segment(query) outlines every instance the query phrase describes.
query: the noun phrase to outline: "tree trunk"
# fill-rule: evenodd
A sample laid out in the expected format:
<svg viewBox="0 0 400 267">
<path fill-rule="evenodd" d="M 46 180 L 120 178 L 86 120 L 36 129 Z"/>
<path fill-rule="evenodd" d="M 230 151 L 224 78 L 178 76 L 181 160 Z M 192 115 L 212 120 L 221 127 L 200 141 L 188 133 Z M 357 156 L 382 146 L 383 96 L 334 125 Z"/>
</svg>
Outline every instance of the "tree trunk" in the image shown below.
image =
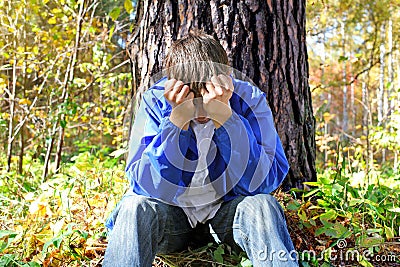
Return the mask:
<svg viewBox="0 0 400 267">
<path fill-rule="evenodd" d="M 383 24 L 381 27 L 381 35 L 382 41 L 380 45 L 380 62 L 379 83 L 379 87 L 377 93 L 377 98 L 378 104 L 377 102 L 378 116 L 378 121 L 381 122 L 383 118 L 384 114 L 383 108 L 384 88 L 384 78 L 385 62 L 384 58 L 385 54 L 385 45 L 383 41 L 384 40 L 385 28 Z"/>
<path fill-rule="evenodd" d="M 26 91 L 28 83 L 27 70 L 28 57 L 27 48 L 27 21 L 28 23 L 27 14 L 28 10 L 27 9 L 27 5 L 25 0 L 24 2 L 24 16 L 23 31 L 24 53 L 24 60 L 22 69 L 23 85 L 22 92 L 23 98 L 26 98 Z M 25 149 L 25 124 L 24 121 L 21 127 L 20 138 L 19 160 L 18 169 L 19 174 L 23 174 L 23 164 Z"/>
<path fill-rule="evenodd" d="M 6 171 L 9 172 L 11 169 L 12 155 L 14 139 L 13 137 L 14 125 L 15 106 L 16 88 L 17 75 L 16 73 L 17 63 L 15 55 L 13 60 L 12 83 L 12 90 L 10 95 L 9 96 L 9 104 L 10 108 L 9 109 L 10 113 L 9 120 L 8 137 L 7 154 L 7 167 Z"/>
<path fill-rule="evenodd" d="M 325 88 L 325 77 L 326 55 L 326 45 L 325 47 L 326 40 L 326 36 L 327 28 L 323 28 L 323 35 L 321 43 L 322 44 L 321 59 L 321 78 L 320 82 L 322 88 Z M 322 104 L 326 98 L 327 99 L 326 108 L 323 109 L 320 115 L 321 115 L 322 119 L 325 112 L 331 113 L 330 112 L 331 104 L 331 93 L 327 90 L 326 94 L 322 93 L 320 100 Z M 329 121 L 325 120 L 324 125 L 324 134 L 326 137 L 329 133 Z M 327 166 L 328 160 L 328 149 L 324 148 L 324 166 Z M 324 10 L 324 14 L 322 15 L 326 16 L 326 8 Z"/>
<path fill-rule="evenodd" d="M 394 87 L 393 83 L 394 83 L 393 61 L 393 26 L 392 19 L 389 19 L 388 24 L 388 33 L 387 31 L 388 37 L 388 62 L 387 66 L 388 72 L 388 82 L 389 86 L 387 89 L 387 99 L 386 97 L 387 105 L 387 116 L 388 116 L 390 120 L 392 120 L 392 116 L 391 116 L 395 109 L 395 97 L 393 97 L 394 91 Z M 395 167 L 397 159 L 397 150 L 393 150 L 394 156 L 393 161 L 394 165 L 394 169 L 398 169 Z M 391 122 L 389 128 L 390 133 L 393 133 L 393 129 L 394 130 Z"/>
<path fill-rule="evenodd" d="M 73 81 L 74 77 L 74 72 L 77 61 L 80 43 L 82 26 L 83 21 L 83 17 L 86 11 L 84 7 L 86 2 L 82 2 L 79 6 L 78 18 L 76 18 L 76 27 L 75 42 L 73 51 L 70 57 L 69 62 L 65 76 L 62 94 L 61 96 L 63 104 L 65 104 L 68 102 L 69 92 L 69 83 Z M 56 167 L 56 173 L 59 170 L 61 162 L 63 145 L 64 144 L 65 128 L 65 124 L 63 127 L 60 123 L 59 132 L 55 159 Z M 62 113 L 59 121 L 66 121 L 66 114 Z"/>
<path fill-rule="evenodd" d="M 343 102 L 342 107 L 343 111 L 342 128 L 342 129 L 344 133 L 342 136 L 342 140 L 346 140 L 348 136 L 344 135 L 347 134 L 348 128 L 348 122 L 347 101 L 347 70 L 346 72 L 347 65 L 347 61 L 343 59 L 343 64 L 342 68 L 343 68 L 342 72 L 343 78 L 342 76 L 343 88 Z M 345 25 L 345 21 L 342 21 L 341 24 L 342 45 L 342 49 L 343 57 L 346 57 L 346 46 Z"/>
<path fill-rule="evenodd" d="M 304 181 L 316 180 L 315 161 L 315 121 L 313 115 L 310 90 L 308 84 L 308 69 L 306 45 L 305 20 L 305 1 L 289 1 L 255 0 L 227 1 L 213 0 L 209 1 L 189 0 L 174 1 L 162 0 L 157 1 L 143 0 L 138 2 L 135 25 L 137 26 L 129 42 L 130 46 L 131 59 L 133 63 L 132 72 L 135 86 L 133 94 L 140 93 L 141 88 L 148 88 L 151 76 L 162 70 L 162 63 L 168 49 L 173 41 L 188 33 L 192 29 L 198 28 L 217 38 L 226 50 L 232 67 L 242 72 L 256 83 L 260 89 L 266 92 L 268 102 L 274 115 L 276 127 L 282 141 L 291 168 L 287 179 L 284 184 L 284 189 L 295 187 L 301 188 Z"/>
<path fill-rule="evenodd" d="M 385 47 L 385 43 L 386 37 L 385 31 L 385 27 L 384 23 L 381 27 L 381 34 L 380 55 L 380 64 L 379 85 L 378 106 L 378 120 L 380 125 L 381 123 L 384 128 L 385 128 L 386 123 L 384 119 L 386 116 L 385 101 L 386 103 L 385 96 L 385 52 L 386 54 Z M 381 150 L 381 154 L 382 158 L 381 163 L 385 163 L 386 153 L 385 147 Z"/>
<path fill-rule="evenodd" d="M 400 88 L 400 53 L 397 49 L 396 53 L 396 57 L 397 73 L 397 88 Z M 393 168 L 395 173 L 398 171 L 399 165 L 399 158 L 398 154 L 400 153 L 396 150 L 395 151 L 394 166 Z M 394 100 L 394 107 L 399 106 L 400 104 L 400 90 L 397 90 L 397 93 L 395 92 L 394 91 L 395 95 L 393 96 Z"/>
<path fill-rule="evenodd" d="M 393 97 L 394 91 L 394 81 L 393 60 L 393 52 L 394 54 L 393 47 L 393 24 L 391 18 L 388 23 L 388 48 L 389 52 L 388 57 L 388 80 L 389 86 L 388 93 L 388 97 L 387 97 L 390 102 L 388 105 L 389 105 L 389 113 L 393 113 L 395 106 L 395 97 Z"/>
<path fill-rule="evenodd" d="M 16 52 L 14 52 L 13 58 L 12 75 L 12 79 L 11 94 L 8 95 L 9 101 L 9 111 L 10 113 L 9 120 L 7 148 L 7 166 L 6 170 L 8 173 L 11 169 L 11 166 L 13 149 L 14 139 L 13 137 L 14 127 L 15 105 L 16 97 L 17 73 L 17 61 Z M 18 46 L 17 39 L 18 41 L 18 32 L 14 30 L 13 41 L 13 45 L 16 50 Z M 9 7 L 10 9 L 10 4 Z"/>
</svg>

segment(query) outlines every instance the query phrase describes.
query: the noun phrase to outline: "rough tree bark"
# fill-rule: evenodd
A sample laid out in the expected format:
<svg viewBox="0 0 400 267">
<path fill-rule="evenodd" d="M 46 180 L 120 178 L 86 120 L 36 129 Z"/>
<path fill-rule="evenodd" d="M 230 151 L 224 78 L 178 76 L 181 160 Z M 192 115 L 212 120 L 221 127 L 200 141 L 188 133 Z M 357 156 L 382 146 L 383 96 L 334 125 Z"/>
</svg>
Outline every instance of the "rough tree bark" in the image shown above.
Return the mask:
<svg viewBox="0 0 400 267">
<path fill-rule="evenodd" d="M 162 62 L 172 42 L 184 35 L 192 29 L 197 28 L 217 38 L 226 50 L 232 66 L 251 78 L 267 95 L 267 99 L 274 115 L 275 123 L 291 167 L 289 175 L 284 184 L 285 189 L 296 187 L 301 188 L 304 181 L 316 180 L 315 161 L 315 121 L 313 115 L 310 90 L 308 84 L 308 67 L 305 35 L 305 0 L 294 1 L 258 0 L 223 1 L 219 0 L 204 1 L 196 0 L 181 0 L 177 1 L 163 0 L 154 1 L 148 0 L 140 0 L 137 5 L 136 26 L 129 43 L 129 48 L 132 62 L 133 86 L 132 96 L 136 94 L 140 88 L 147 88 L 152 75 L 162 70 Z"/>
</svg>

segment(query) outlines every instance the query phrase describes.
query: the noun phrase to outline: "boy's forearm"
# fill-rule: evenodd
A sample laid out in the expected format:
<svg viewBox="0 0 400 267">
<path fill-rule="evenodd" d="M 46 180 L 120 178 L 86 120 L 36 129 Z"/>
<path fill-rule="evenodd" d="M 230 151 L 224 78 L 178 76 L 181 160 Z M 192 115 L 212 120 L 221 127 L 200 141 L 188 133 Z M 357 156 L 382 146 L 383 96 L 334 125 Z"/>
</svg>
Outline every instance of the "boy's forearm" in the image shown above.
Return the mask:
<svg viewBox="0 0 400 267">
<path fill-rule="evenodd" d="M 169 118 L 172 123 L 179 128 L 183 130 L 187 131 L 189 126 L 189 123 L 193 116 L 186 116 L 188 115 L 181 112 L 178 111 L 180 110 L 173 109 L 171 113 Z"/>
<path fill-rule="evenodd" d="M 232 115 L 232 111 L 230 107 L 226 105 L 221 105 L 221 107 L 218 113 L 214 114 L 211 115 L 211 119 L 212 119 L 214 124 L 216 128 L 217 129 L 221 127 Z"/>
</svg>

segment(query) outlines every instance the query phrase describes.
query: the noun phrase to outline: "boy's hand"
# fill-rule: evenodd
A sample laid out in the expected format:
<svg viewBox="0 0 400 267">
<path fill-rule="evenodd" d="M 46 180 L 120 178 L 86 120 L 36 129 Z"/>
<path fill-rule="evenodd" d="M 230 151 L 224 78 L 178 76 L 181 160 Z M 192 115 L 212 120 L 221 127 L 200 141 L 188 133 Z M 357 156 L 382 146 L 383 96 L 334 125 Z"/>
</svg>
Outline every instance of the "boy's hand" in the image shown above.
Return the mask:
<svg viewBox="0 0 400 267">
<path fill-rule="evenodd" d="M 233 83 L 231 77 L 226 75 L 221 74 L 217 76 L 213 76 L 210 81 L 206 83 L 206 90 L 204 89 L 202 90 L 203 102 L 203 107 L 207 112 L 208 116 L 212 119 L 214 123 L 216 128 L 218 128 L 232 115 L 232 111 L 229 105 L 229 101 L 232 96 L 234 88 Z"/>
<path fill-rule="evenodd" d="M 164 96 L 168 102 L 172 107 L 172 111 L 170 117 L 170 121 L 178 127 L 187 131 L 190 121 L 193 117 L 195 112 L 195 107 L 193 103 L 194 93 L 190 91 L 189 85 L 184 85 L 182 81 L 178 81 L 175 79 L 171 79 L 165 82 L 165 87 Z"/>
</svg>

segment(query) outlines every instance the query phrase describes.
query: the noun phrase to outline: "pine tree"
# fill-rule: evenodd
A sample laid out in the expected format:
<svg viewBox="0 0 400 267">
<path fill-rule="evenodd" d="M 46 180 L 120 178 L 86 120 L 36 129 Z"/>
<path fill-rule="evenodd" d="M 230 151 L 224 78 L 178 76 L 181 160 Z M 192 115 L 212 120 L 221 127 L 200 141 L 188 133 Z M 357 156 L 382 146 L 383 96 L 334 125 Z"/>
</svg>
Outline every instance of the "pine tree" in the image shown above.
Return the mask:
<svg viewBox="0 0 400 267">
<path fill-rule="evenodd" d="M 206 1 L 192 0 L 174 1 L 164 0 L 154 1 L 144 0 L 138 2 L 135 22 L 136 28 L 130 40 L 133 77 L 133 96 L 141 88 L 147 88 L 150 82 L 150 77 L 163 69 L 162 63 L 171 42 L 177 39 L 196 28 L 216 37 L 227 51 L 232 67 L 242 72 L 256 83 L 259 88 L 266 93 L 268 102 L 273 113 L 277 130 L 283 144 L 291 168 L 288 177 L 285 181 L 284 188 L 302 187 L 302 182 L 316 180 L 315 161 L 315 121 L 313 115 L 310 90 L 308 84 L 308 68 L 305 35 L 305 1 L 264 1 L 260 0 L 246 1 L 224 1 L 218 0 Z"/>
</svg>

